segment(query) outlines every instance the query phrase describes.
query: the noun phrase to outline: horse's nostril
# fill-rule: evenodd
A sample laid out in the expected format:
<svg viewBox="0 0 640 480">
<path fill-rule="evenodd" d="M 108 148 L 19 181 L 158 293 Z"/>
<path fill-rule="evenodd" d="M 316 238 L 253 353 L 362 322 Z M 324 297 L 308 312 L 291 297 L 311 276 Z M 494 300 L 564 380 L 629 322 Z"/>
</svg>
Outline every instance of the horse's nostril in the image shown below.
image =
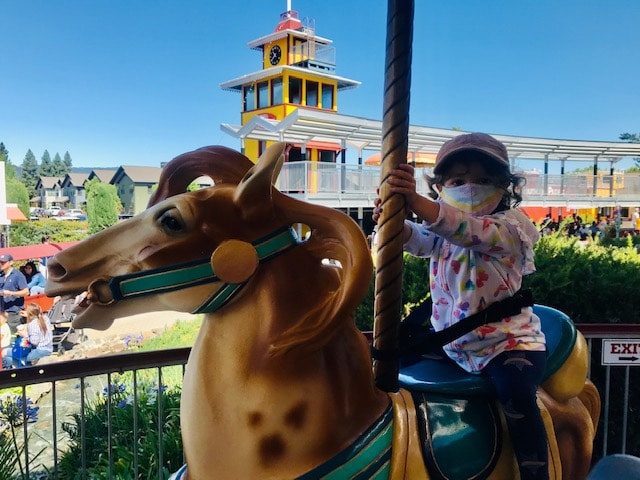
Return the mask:
<svg viewBox="0 0 640 480">
<path fill-rule="evenodd" d="M 55 259 L 50 259 L 47 265 L 47 271 L 49 279 L 58 279 L 63 277 L 66 273 L 66 269 L 59 263 Z"/>
</svg>

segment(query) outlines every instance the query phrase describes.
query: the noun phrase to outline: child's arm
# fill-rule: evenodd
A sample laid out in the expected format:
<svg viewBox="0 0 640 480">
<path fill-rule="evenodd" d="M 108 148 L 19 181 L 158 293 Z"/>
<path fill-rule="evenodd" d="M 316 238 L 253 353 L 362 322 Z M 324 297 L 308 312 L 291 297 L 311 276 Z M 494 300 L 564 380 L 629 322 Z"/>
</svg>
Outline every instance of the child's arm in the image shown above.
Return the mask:
<svg viewBox="0 0 640 480">
<path fill-rule="evenodd" d="M 413 212 L 428 223 L 434 223 L 438 218 L 440 210 L 439 204 L 417 193 L 416 188 L 416 182 L 414 176 L 414 167 L 408 164 L 400 164 L 397 169 L 390 170 L 390 176 L 387 180 L 388 185 L 391 192 L 404 195 L 408 206 Z M 407 226 L 405 225 L 404 233 L 406 241 L 409 232 Z"/>
</svg>

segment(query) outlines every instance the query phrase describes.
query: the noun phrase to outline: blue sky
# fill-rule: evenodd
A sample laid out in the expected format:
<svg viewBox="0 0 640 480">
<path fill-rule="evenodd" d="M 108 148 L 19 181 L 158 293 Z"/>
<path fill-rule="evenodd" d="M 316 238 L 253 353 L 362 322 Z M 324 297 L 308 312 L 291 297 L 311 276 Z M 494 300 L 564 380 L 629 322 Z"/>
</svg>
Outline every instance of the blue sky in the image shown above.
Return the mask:
<svg viewBox="0 0 640 480">
<path fill-rule="evenodd" d="M 29 148 L 39 161 L 46 148 L 52 156 L 69 152 L 75 166 L 159 165 L 182 153 L 205 145 L 218 144 L 239 148 L 239 141 L 221 132 L 220 123 L 239 123 L 240 94 L 220 90 L 219 83 L 261 69 L 261 55 L 247 47 L 248 42 L 273 31 L 287 5 L 286 0 L 250 0 L 231 2 L 196 0 L 63 0 L 0 0 L 2 24 L 0 46 L 0 141 L 4 143 L 14 164 L 21 164 Z M 503 134 L 581 140 L 617 141 L 622 132 L 640 132 L 640 74 L 639 47 L 640 3 L 636 0 L 417 0 L 415 12 L 410 120 L 412 124 Z M 316 34 L 333 40 L 337 51 L 337 74 L 363 82 L 357 89 L 341 92 L 338 100 L 340 113 L 381 120 L 387 2 L 380 0 L 292 0 L 292 8 L 315 22 Z"/>
</svg>

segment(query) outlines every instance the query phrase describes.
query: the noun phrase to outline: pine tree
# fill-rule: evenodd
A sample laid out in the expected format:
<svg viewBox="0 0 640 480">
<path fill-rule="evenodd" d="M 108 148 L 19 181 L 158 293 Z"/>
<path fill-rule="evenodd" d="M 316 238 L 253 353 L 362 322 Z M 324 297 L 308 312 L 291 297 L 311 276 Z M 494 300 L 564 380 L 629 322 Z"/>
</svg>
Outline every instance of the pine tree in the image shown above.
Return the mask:
<svg viewBox="0 0 640 480">
<path fill-rule="evenodd" d="M 0 161 L 4 161 L 6 162 L 8 158 L 8 151 L 5 146 L 3 142 L 0 142 Z"/>
<path fill-rule="evenodd" d="M 60 153 L 56 153 L 53 160 L 52 164 L 52 168 L 54 173 L 53 176 L 58 177 L 64 178 L 67 172 L 66 167 L 62 160 L 62 159 L 59 154 Z"/>
<path fill-rule="evenodd" d="M 63 161 L 66 167 L 66 173 L 70 173 L 72 169 L 72 160 L 70 155 L 68 151 L 64 153 L 64 156 Z"/>
<path fill-rule="evenodd" d="M 30 199 L 36 195 L 36 186 L 39 178 L 38 171 L 38 164 L 33 152 L 29 149 L 25 156 L 21 167 L 22 171 L 21 180 L 27 189 Z"/>
<path fill-rule="evenodd" d="M 41 162 L 39 170 L 39 176 L 47 176 L 52 177 L 56 176 L 54 171 L 53 166 L 49 152 L 45 150 L 41 158 Z"/>
<path fill-rule="evenodd" d="M 9 153 L 5 146 L 3 142 L 0 142 L 0 161 L 5 161 L 5 179 L 12 179 L 16 177 L 15 169 L 9 157 Z"/>
</svg>

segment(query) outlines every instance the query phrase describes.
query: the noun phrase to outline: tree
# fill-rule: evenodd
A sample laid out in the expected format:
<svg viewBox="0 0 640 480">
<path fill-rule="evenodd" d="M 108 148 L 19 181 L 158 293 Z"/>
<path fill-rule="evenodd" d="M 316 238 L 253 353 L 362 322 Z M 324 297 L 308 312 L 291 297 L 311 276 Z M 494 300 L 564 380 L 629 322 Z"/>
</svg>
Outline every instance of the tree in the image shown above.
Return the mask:
<svg viewBox="0 0 640 480">
<path fill-rule="evenodd" d="M 620 140 L 626 141 L 632 143 L 640 143 L 640 134 L 623 133 L 619 135 Z"/>
<path fill-rule="evenodd" d="M 620 134 L 619 138 L 624 141 L 626 141 L 632 143 L 640 143 L 640 134 L 624 133 Z M 636 168 L 640 168 L 640 158 L 635 158 L 634 161 L 636 165 L 635 169 Z"/>
<path fill-rule="evenodd" d="M 66 152 L 65 152 L 63 161 L 66 167 L 66 173 L 67 173 L 71 172 L 72 168 L 72 160 L 70 155 L 68 151 Z"/>
<path fill-rule="evenodd" d="M 8 159 L 8 151 L 5 146 L 3 142 L 0 142 L 0 161 L 2 161 L 6 162 Z"/>
<path fill-rule="evenodd" d="M 53 166 L 49 152 L 45 150 L 41 158 L 41 162 L 39 170 L 39 175 L 41 176 L 56 177 Z"/>
<path fill-rule="evenodd" d="M 52 165 L 52 169 L 54 173 L 53 176 L 58 177 L 64 177 L 68 172 L 65 164 L 63 163 L 62 159 L 58 153 L 56 153 L 53 160 Z"/>
<path fill-rule="evenodd" d="M 7 203 L 15 203 L 27 219 L 30 215 L 30 205 L 29 203 L 30 197 L 26 187 L 21 181 L 14 177 L 15 178 L 7 178 L 5 183 L 6 185 L 6 195 Z"/>
<path fill-rule="evenodd" d="M 93 179 L 85 184 L 85 188 L 87 196 L 87 218 L 89 225 L 89 230 L 90 234 L 96 233 L 117 223 L 118 219 L 118 214 L 122 207 L 120 200 L 117 194 L 116 186 L 103 183 L 96 179 Z"/>
<path fill-rule="evenodd" d="M 30 198 L 36 195 L 36 185 L 39 177 L 38 174 L 38 163 L 33 153 L 29 148 L 24 158 L 21 168 L 22 172 L 21 177 L 22 182 L 25 186 L 29 194 Z"/>
<path fill-rule="evenodd" d="M 8 179 L 15 178 L 16 174 L 14 166 L 13 166 L 9 157 L 9 153 L 5 146 L 3 142 L 0 142 L 0 161 L 5 161 L 5 178 Z"/>
</svg>

